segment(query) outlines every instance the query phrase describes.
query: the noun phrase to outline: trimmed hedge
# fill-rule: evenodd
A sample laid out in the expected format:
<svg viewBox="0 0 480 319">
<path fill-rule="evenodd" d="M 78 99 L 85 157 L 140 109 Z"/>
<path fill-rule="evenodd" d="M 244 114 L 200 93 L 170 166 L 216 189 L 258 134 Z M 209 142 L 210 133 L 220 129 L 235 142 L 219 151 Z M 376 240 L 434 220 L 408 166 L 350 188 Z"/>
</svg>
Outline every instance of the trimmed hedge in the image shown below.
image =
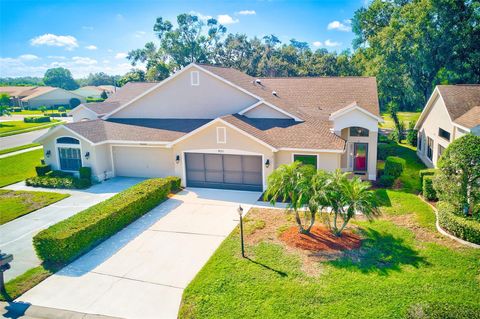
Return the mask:
<svg viewBox="0 0 480 319">
<path fill-rule="evenodd" d="M 39 176 L 44 176 L 49 172 L 51 171 L 51 166 L 49 165 L 38 165 L 40 166 L 36 166 L 35 169 L 38 177 Z"/>
<path fill-rule="evenodd" d="M 67 117 L 67 113 L 63 112 L 64 113 L 49 113 L 48 112 L 48 116 L 53 117 Z M 43 114 L 46 115 L 47 115 L 47 114 Z"/>
<path fill-rule="evenodd" d="M 388 156 L 385 161 L 384 174 L 387 175 L 393 176 L 397 178 L 401 175 L 404 169 L 406 164 L 405 160 L 399 157 L 392 156 Z"/>
<path fill-rule="evenodd" d="M 79 170 L 79 175 L 80 179 L 87 179 L 91 181 L 92 173 L 92 171 L 90 167 L 81 167 Z"/>
<path fill-rule="evenodd" d="M 424 176 L 423 180 L 422 191 L 424 197 L 429 200 L 432 201 L 438 200 L 436 192 L 434 188 L 433 187 L 433 176 L 427 175 L 428 176 Z"/>
<path fill-rule="evenodd" d="M 432 168 L 428 169 L 424 169 L 419 171 L 420 182 L 422 186 L 423 184 L 423 180 L 425 176 L 430 176 L 435 174 L 436 170 L 437 169 Z"/>
<path fill-rule="evenodd" d="M 377 159 L 380 160 L 386 160 L 387 157 L 395 155 L 395 147 L 393 144 L 379 143 L 377 147 Z"/>
<path fill-rule="evenodd" d="M 465 304 L 456 304 L 450 303 L 437 302 L 433 303 L 429 303 L 417 304 L 410 307 L 405 318 L 408 319 L 480 319 L 480 306 L 471 305 Z"/>
<path fill-rule="evenodd" d="M 11 108 L 11 111 L 14 112 L 21 112 L 22 110 L 22 108 L 20 107 L 15 107 Z"/>
<path fill-rule="evenodd" d="M 395 181 L 396 179 L 396 177 L 389 175 L 385 175 L 385 174 L 381 176 L 378 181 L 378 185 L 382 187 L 391 187 Z"/>
<path fill-rule="evenodd" d="M 455 215 L 456 209 L 452 204 L 442 201 L 437 204 L 438 216 L 438 220 L 441 227 L 457 237 L 462 239 L 476 244 L 480 244 L 480 222 L 476 220 L 467 218 L 459 215 Z"/>
<path fill-rule="evenodd" d="M 50 122 L 50 117 L 48 116 L 41 116 L 37 117 L 24 117 L 24 122 L 27 123 L 39 123 Z"/>
<path fill-rule="evenodd" d="M 179 178 L 156 178 L 143 181 L 116 195 L 42 231 L 32 239 L 38 257 L 45 262 L 54 262 L 67 263 L 87 252 L 92 248 L 113 235 L 152 209 L 166 199 L 171 190 L 179 185 Z"/>
<path fill-rule="evenodd" d="M 45 176 L 41 176 L 33 177 L 26 179 L 25 185 L 35 187 L 53 188 L 66 189 L 83 189 L 87 188 L 91 186 L 91 180 L 83 178 L 78 178 L 71 176 L 57 176 L 52 172 L 48 172 Z"/>
</svg>

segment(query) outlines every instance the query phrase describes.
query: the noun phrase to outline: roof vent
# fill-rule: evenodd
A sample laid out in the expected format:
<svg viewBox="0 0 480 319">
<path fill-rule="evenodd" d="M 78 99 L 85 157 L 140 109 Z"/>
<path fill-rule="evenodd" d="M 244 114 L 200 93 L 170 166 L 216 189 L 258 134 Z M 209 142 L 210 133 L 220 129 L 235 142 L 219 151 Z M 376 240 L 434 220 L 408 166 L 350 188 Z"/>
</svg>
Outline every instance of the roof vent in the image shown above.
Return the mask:
<svg viewBox="0 0 480 319">
<path fill-rule="evenodd" d="M 276 91 L 272 91 L 272 95 L 278 97 L 278 95 Z"/>
<path fill-rule="evenodd" d="M 261 80 L 257 78 L 255 81 L 255 84 L 257 84 L 261 85 Z"/>
</svg>

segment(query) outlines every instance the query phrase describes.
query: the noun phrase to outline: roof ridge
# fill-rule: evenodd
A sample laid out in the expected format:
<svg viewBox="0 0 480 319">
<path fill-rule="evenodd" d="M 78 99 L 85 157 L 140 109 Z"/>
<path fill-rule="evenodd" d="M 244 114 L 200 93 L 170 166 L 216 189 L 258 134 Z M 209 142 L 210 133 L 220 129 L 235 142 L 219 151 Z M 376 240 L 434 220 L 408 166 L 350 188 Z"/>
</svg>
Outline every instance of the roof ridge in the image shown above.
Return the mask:
<svg viewBox="0 0 480 319">
<path fill-rule="evenodd" d="M 260 79 L 308 79 L 325 79 L 350 78 L 371 78 L 376 79 L 376 77 L 374 76 L 281 76 L 277 77 L 257 77 Z"/>
</svg>

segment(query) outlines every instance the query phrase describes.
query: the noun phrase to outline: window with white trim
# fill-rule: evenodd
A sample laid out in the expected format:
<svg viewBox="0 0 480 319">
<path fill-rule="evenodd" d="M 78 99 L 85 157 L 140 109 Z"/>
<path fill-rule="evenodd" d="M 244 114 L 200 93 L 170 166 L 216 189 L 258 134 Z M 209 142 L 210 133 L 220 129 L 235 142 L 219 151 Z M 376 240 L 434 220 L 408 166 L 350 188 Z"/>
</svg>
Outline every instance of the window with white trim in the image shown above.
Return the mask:
<svg viewBox="0 0 480 319">
<path fill-rule="evenodd" d="M 191 71 L 190 73 L 191 81 L 191 85 L 194 86 L 199 86 L 199 71 Z"/>
<path fill-rule="evenodd" d="M 82 165 L 81 154 L 80 142 L 78 139 L 71 137 L 60 137 L 56 140 L 60 170 L 71 171 L 78 171 Z"/>
<path fill-rule="evenodd" d="M 221 144 L 225 144 L 226 142 L 226 128 L 224 127 L 218 127 L 216 128 L 217 136 L 217 143 Z"/>
</svg>

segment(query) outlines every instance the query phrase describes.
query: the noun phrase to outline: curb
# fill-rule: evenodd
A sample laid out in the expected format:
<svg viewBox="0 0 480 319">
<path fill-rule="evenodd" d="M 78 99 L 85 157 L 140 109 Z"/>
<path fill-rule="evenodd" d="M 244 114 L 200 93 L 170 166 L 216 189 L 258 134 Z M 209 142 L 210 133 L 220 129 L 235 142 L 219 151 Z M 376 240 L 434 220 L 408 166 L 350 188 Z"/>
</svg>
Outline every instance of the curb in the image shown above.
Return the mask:
<svg viewBox="0 0 480 319">
<path fill-rule="evenodd" d="M 27 303 L 19 302 L 0 302 L 0 312 L 4 317 L 9 316 L 6 318 L 20 318 L 43 319 L 122 319 L 117 317 L 113 317 L 95 314 L 82 313 L 78 312 L 46 307 L 31 305 Z"/>
<path fill-rule="evenodd" d="M 466 246 L 477 249 L 480 249 L 480 245 L 466 241 L 453 235 L 449 233 L 440 226 L 438 219 L 438 212 L 436 208 L 427 201 L 421 196 L 417 195 L 420 199 L 431 207 L 434 211 L 436 219 L 435 223 L 437 231 L 446 237 L 447 237 L 456 241 Z"/>
</svg>

